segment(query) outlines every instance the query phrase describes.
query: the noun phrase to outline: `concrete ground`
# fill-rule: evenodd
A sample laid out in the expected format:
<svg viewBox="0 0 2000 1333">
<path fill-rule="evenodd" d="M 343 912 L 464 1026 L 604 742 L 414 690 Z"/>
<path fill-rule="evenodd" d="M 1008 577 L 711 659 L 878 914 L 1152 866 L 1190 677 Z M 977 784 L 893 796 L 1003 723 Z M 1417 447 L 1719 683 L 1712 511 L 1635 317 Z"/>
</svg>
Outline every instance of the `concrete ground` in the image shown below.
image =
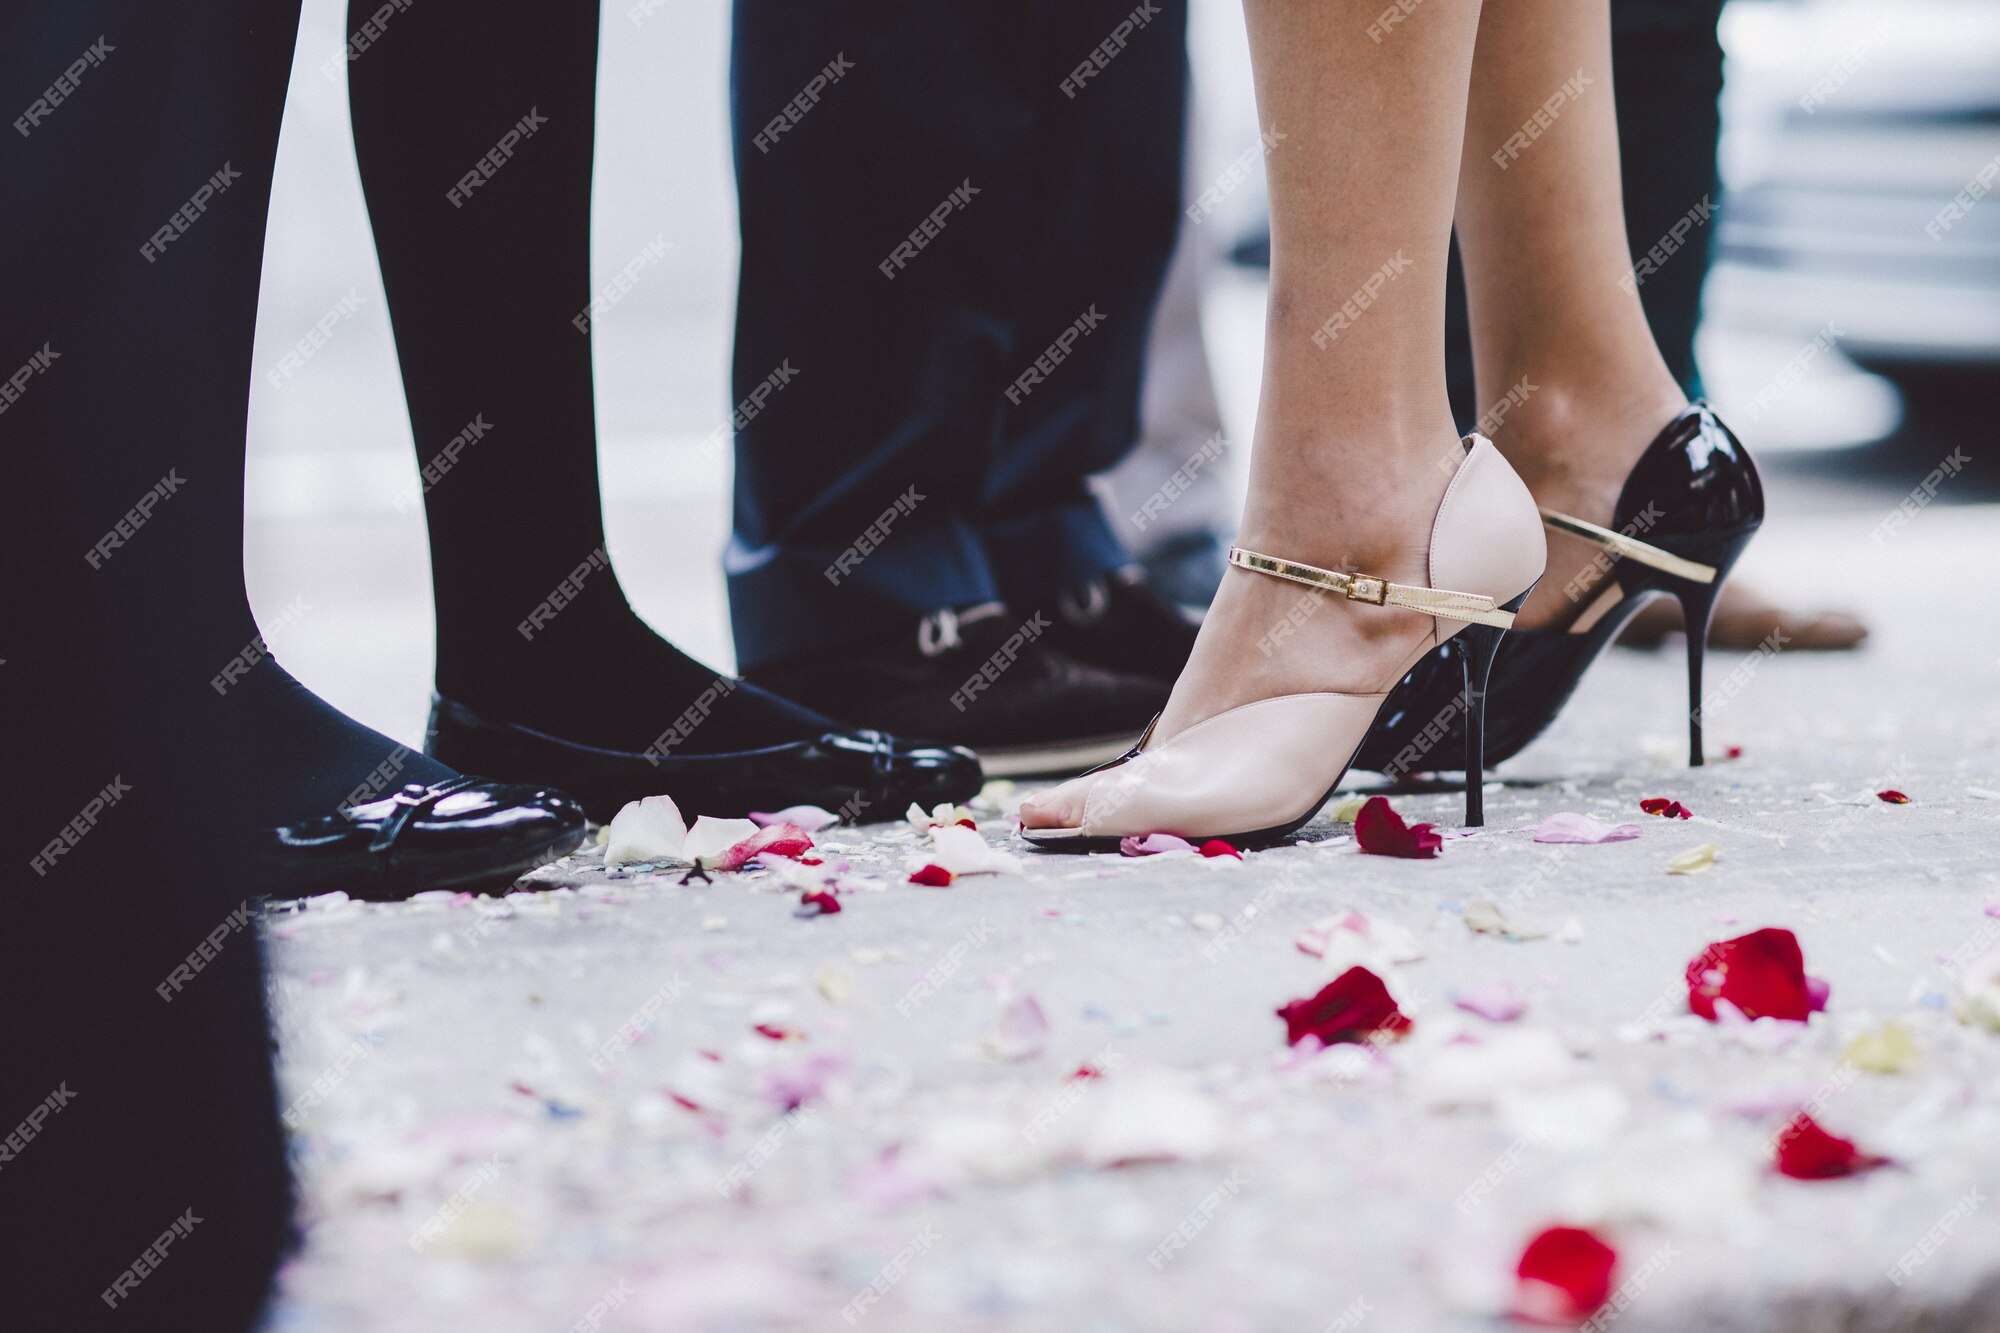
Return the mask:
<svg viewBox="0 0 2000 1333">
<path fill-rule="evenodd" d="M 2000 1036 L 1954 1020 L 1951 959 L 2000 944 L 2000 711 L 1994 688 L 2000 643 L 1984 574 L 2000 557 L 1990 506 L 1928 507 L 1883 543 L 1870 540 L 1890 500 L 1791 521 L 1759 538 L 1756 569 L 1774 593 L 1835 594 L 1875 623 L 1858 654 L 1723 657 L 1710 672 L 1710 744 L 1742 751 L 1701 771 L 1683 767 L 1678 649 L 1609 654 L 1547 737 L 1502 770 L 1485 831 L 1426 863 L 1362 856 L 1330 820 L 1246 861 L 1036 855 L 985 811 L 981 836 L 1020 854 L 1022 870 L 923 889 L 903 881 L 920 835 L 903 824 L 829 830 L 823 846 L 852 864 L 840 915 L 805 919 L 777 875 L 750 871 L 683 887 L 676 872 L 605 872 L 598 852 L 571 858 L 499 901 L 313 905 L 266 918 L 283 1090 L 294 1111 L 307 1244 L 285 1273 L 277 1327 L 297 1331 L 880 1328 L 1316 1330 L 1489 1328 L 1524 1238 L 1554 1220 L 1596 1226 L 1620 1251 L 1624 1328 L 1999 1329 Z M 1329 965 L 1296 947 L 1300 929 L 1351 908 L 1411 933 L 1424 956 L 1384 966 L 1416 1026 L 1383 1053 L 1288 1054 L 1274 1008 L 1327 980 Z M 1732 1031 L 1685 1017 L 1682 967 L 1708 942 L 1767 925 L 1793 928 L 1832 1002 L 1800 1032 Z M 1854 1179 L 1796 1182 L 1768 1170 L 1767 1141 L 1798 1105 L 1894 1164 Z M 1640 823 L 1640 838 L 1602 846 L 1542 847 L 1524 830 L 1558 810 Z M 1891 1075 L 1842 1064 L 1849 1041 L 1893 1019 L 1916 1037 L 1918 1063 Z M 1504 981 L 1526 1002 L 1519 1019 L 1493 1023 L 1453 1004 Z M 1456 826 L 1455 794 L 1397 796 L 1406 815 Z M 1026 995 L 1047 1015 L 1046 1045 L 997 1023 Z M 1485 900 L 1533 939 L 1470 930 L 1465 909 Z M 1667 860 L 1704 842 L 1721 850 L 1705 874 L 1670 875 Z M 1636 803 L 1656 794 L 1685 802 L 1692 822 L 1646 818 Z"/>
</svg>

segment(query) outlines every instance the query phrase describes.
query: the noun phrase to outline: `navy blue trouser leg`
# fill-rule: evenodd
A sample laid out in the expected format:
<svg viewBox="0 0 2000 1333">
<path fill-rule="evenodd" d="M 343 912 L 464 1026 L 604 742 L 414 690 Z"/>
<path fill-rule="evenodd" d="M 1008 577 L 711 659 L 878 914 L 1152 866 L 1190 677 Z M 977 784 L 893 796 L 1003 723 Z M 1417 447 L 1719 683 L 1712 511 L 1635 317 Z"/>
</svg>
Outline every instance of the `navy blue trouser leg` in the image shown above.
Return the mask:
<svg viewBox="0 0 2000 1333">
<path fill-rule="evenodd" d="M 1089 0 L 851 3 L 822 0 L 737 0 L 732 93 L 743 246 L 735 361 L 737 413 L 735 529 L 727 559 L 738 659 L 747 668 L 907 626 L 931 610 L 1000 597 L 1025 604 L 1124 560 L 1086 484 L 1132 445 L 1146 332 L 1176 229 L 1185 92 L 1184 3 Z"/>
</svg>

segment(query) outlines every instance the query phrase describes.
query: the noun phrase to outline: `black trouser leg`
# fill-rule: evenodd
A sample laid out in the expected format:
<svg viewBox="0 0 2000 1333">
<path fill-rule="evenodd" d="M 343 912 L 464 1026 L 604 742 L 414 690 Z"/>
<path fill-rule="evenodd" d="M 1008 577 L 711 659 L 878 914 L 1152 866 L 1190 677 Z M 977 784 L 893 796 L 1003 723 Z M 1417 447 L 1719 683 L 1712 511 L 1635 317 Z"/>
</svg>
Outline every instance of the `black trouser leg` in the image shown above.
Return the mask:
<svg viewBox="0 0 2000 1333">
<path fill-rule="evenodd" d="M 248 867 L 244 825 L 268 808 L 265 777 L 235 763 L 269 715 L 209 683 L 255 636 L 241 578 L 243 441 L 266 203 L 296 24 L 296 6 L 235 0 L 173 6 L 88 0 L 60 5 L 0 4 L 0 105 L 15 121 L 0 130 L 0 457 L 6 458 L 4 734 L 8 737 L 5 928 L 0 930 L 0 1009 L 13 1016 L 0 1065 L 0 1124 L 36 1126 L 0 1170 L 9 1322 L 25 1327 L 249 1328 L 287 1233 L 288 1189 L 270 1074 L 257 941 L 241 907 L 261 886 Z"/>
</svg>

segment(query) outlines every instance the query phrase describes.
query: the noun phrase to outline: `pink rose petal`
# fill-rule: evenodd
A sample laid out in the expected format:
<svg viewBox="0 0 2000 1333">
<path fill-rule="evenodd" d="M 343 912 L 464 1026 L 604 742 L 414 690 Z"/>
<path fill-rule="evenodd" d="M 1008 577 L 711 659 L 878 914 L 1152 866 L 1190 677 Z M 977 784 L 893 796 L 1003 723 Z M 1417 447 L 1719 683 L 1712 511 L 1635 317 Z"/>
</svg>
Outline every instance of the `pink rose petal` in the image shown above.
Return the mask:
<svg viewBox="0 0 2000 1333">
<path fill-rule="evenodd" d="M 1137 857 L 1171 852 L 1186 851 L 1191 852 L 1195 850 L 1193 844 L 1175 835 L 1157 832 L 1143 837 L 1127 836 L 1121 840 L 1120 849 L 1124 856 Z"/>
<path fill-rule="evenodd" d="M 996 1030 L 985 1039 L 985 1049 L 996 1058 L 1012 1061 L 1025 1060 L 1040 1054 L 1046 1045 L 1049 1033 L 1049 1022 L 1039 1002 L 1031 995 L 1024 994 L 1004 999 Z"/>
<path fill-rule="evenodd" d="M 752 811 L 748 816 L 752 822 L 760 827 L 788 823 L 796 826 L 808 833 L 815 833 L 840 821 L 840 815 L 814 805 L 795 805 L 774 813 Z"/>
<path fill-rule="evenodd" d="M 755 834 L 732 845 L 713 863 L 713 868 L 724 871 L 736 870 L 758 856 L 796 858 L 813 847 L 812 836 L 796 824 L 780 823 L 761 828 Z"/>
<path fill-rule="evenodd" d="M 1456 1007 L 1494 1022 L 1510 1022 L 1520 1017 L 1525 1010 L 1525 1003 L 1510 982 L 1496 981 L 1480 984 L 1451 992 L 1451 1000 Z"/>
<path fill-rule="evenodd" d="M 1532 839 L 1536 843 L 1592 845 L 1636 839 L 1642 832 L 1636 823 L 1607 824 L 1583 813 L 1562 812 L 1550 816 L 1534 827 Z"/>
</svg>

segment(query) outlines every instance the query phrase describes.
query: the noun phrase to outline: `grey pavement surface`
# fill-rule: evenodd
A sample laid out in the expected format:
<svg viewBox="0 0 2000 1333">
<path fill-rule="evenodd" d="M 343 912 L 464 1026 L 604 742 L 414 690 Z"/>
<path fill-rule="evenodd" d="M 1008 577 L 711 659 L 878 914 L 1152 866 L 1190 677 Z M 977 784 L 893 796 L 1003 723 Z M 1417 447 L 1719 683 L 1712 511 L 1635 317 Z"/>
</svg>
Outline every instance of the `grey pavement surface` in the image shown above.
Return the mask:
<svg viewBox="0 0 2000 1333">
<path fill-rule="evenodd" d="M 1993 507 L 1931 505 L 1882 543 L 1870 538 L 1894 497 L 1871 508 L 1786 522 L 1758 540 L 1763 587 L 1838 598 L 1872 618 L 1876 635 L 1859 654 L 1723 656 L 1710 671 L 1711 743 L 1742 754 L 1701 771 L 1684 768 L 1679 654 L 1612 653 L 1545 739 L 1501 770 L 1486 830 L 1421 863 L 1362 856 L 1324 819 L 1294 845 L 1233 862 L 1035 855 L 987 812 L 981 835 L 1020 854 L 1023 869 L 929 890 L 902 882 L 920 835 L 899 824 L 827 831 L 824 855 L 851 861 L 843 913 L 808 920 L 776 874 L 747 872 L 681 887 L 678 872 L 607 874 L 595 853 L 572 858 L 499 901 L 316 906 L 266 916 L 284 1095 L 293 1108 L 307 1243 L 284 1275 L 277 1327 L 289 1330 L 819 1329 L 1304 1330 L 1487 1328 L 1525 1237 L 1553 1220 L 1594 1225 L 1621 1251 L 1622 1329 L 2000 1329 L 2000 1036 L 1955 1020 L 1952 958 L 2000 943 L 2000 639 L 1984 574 L 2000 555 Z M 1411 1038 L 1379 1054 L 1288 1055 L 1274 1008 L 1327 980 L 1329 965 L 1295 946 L 1301 928 L 1351 908 L 1413 934 L 1424 957 L 1384 966 L 1416 1022 Z M 1684 1016 L 1683 965 L 1708 942 L 1767 925 L 1793 928 L 1832 1002 L 1800 1032 L 1730 1031 Z M 1770 1173 L 1765 1144 L 1798 1105 L 1895 1164 L 1853 1179 L 1801 1182 Z M 1523 830 L 1558 810 L 1640 822 L 1639 839 L 1600 846 L 1540 847 Z M 1847 1043 L 1893 1019 L 1916 1037 L 1918 1063 L 1892 1075 L 1842 1065 Z M 1045 1050 L 990 1046 L 1001 1011 L 1028 995 L 1047 1016 Z M 1453 992 L 1511 982 L 1526 1012 L 1499 1024 L 1454 1006 Z M 1482 899 L 1545 937 L 1510 942 L 1468 929 L 1463 909 Z M 1397 796 L 1404 813 L 1455 827 L 1457 796 Z M 1721 854 L 1705 874 L 1669 875 L 1668 858 L 1709 841 Z M 1659 794 L 1692 807 L 1688 823 L 1641 816 L 1637 801 Z M 1873 800 L 1883 786 L 1910 793 L 1906 807 Z"/>
</svg>

